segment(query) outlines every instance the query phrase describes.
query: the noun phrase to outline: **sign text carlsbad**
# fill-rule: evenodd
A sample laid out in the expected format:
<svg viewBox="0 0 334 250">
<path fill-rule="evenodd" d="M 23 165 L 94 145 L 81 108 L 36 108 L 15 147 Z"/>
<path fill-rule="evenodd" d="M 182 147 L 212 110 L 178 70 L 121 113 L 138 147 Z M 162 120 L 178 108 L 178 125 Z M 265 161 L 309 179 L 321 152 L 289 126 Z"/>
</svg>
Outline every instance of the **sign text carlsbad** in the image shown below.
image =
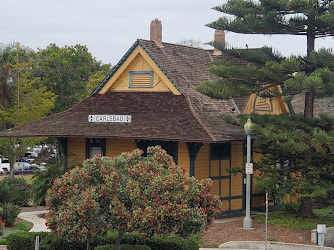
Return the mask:
<svg viewBox="0 0 334 250">
<path fill-rule="evenodd" d="M 109 123 L 113 122 L 126 123 L 131 123 L 131 115 L 88 115 L 88 121 L 91 122 L 105 122 Z"/>
</svg>

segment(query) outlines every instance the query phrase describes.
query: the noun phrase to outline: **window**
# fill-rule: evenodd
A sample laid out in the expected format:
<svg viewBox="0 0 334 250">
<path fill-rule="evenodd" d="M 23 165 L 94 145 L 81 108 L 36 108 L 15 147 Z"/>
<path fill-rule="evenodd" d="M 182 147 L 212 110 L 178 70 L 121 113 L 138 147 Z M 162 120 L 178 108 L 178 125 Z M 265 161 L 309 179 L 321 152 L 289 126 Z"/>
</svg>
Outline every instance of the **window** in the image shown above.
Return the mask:
<svg viewBox="0 0 334 250">
<path fill-rule="evenodd" d="M 151 71 L 130 71 L 130 80 L 129 87 L 132 88 L 152 88 L 153 86 L 153 72 Z"/>
<path fill-rule="evenodd" d="M 211 160 L 216 160 L 229 159 L 231 154 L 230 151 L 230 143 L 218 143 L 214 144 L 211 144 L 210 147 L 210 156 Z"/>
<path fill-rule="evenodd" d="M 97 154 L 104 156 L 106 155 L 106 139 L 104 138 L 86 138 L 86 159 L 91 158 Z"/>
<path fill-rule="evenodd" d="M 177 164 L 178 162 L 178 144 L 177 142 L 167 141 L 160 141 L 142 140 L 136 140 L 136 144 L 138 148 L 143 150 L 144 152 L 144 154 L 142 156 L 146 157 L 147 151 L 147 147 L 151 146 L 155 146 L 160 145 L 162 149 L 164 149 L 168 154 L 172 156 L 175 163 Z"/>
</svg>

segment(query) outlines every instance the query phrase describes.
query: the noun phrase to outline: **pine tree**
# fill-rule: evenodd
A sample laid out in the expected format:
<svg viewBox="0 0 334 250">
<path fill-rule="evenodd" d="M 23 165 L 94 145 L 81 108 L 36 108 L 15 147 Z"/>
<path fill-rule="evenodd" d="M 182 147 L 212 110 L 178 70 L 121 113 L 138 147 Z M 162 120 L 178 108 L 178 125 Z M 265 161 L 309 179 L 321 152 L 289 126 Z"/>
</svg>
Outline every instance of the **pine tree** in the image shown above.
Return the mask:
<svg viewBox="0 0 334 250">
<path fill-rule="evenodd" d="M 334 144 L 333 129 L 334 119 L 325 115 L 321 115 L 317 118 L 310 119 L 301 115 L 287 114 L 279 115 L 252 115 L 251 119 L 254 123 L 254 135 L 256 138 L 254 145 L 255 151 L 262 154 L 261 160 L 255 163 L 255 168 L 259 171 L 259 175 L 255 176 L 257 186 L 267 192 L 274 201 L 281 204 L 283 197 L 287 194 L 294 195 L 299 194 L 302 202 L 299 212 L 300 217 L 312 217 L 313 213 L 312 198 L 319 197 L 326 198 L 326 191 L 334 187 L 334 154 L 333 156 Z M 242 119 L 242 124 L 249 117 L 245 115 Z M 312 152 L 306 155 L 305 152 Z"/>
<path fill-rule="evenodd" d="M 209 27 L 222 30 L 226 30 L 238 33 L 249 34 L 257 34 L 272 35 L 276 34 L 299 35 L 303 35 L 307 37 L 307 57 L 303 59 L 306 64 L 306 67 L 296 68 L 300 70 L 294 72 L 300 72 L 304 75 L 304 79 L 298 78 L 297 81 L 301 84 L 305 85 L 303 91 L 305 93 L 305 106 L 304 115 L 309 118 L 313 117 L 314 98 L 316 97 L 316 90 L 322 87 L 322 82 L 319 78 L 307 77 L 317 69 L 307 67 L 308 60 L 314 50 L 315 43 L 315 39 L 330 36 L 334 36 L 334 2 L 331 0 L 321 0 L 317 1 L 313 0 L 283 0 L 285 1 L 273 0 L 248 1 L 240 0 L 230 0 L 225 4 L 213 8 L 216 10 L 234 16 L 234 18 L 230 18 L 226 16 L 220 18 L 216 21 L 208 24 Z M 289 78 L 295 81 L 293 73 Z M 246 83 L 245 79 L 241 79 Z"/>
</svg>

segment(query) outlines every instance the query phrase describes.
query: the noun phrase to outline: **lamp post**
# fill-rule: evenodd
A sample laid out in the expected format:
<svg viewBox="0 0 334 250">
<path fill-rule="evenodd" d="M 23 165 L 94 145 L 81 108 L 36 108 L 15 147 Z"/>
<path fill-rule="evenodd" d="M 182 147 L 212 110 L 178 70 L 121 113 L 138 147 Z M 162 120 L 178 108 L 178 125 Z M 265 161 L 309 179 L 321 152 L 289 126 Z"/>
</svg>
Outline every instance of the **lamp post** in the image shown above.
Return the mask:
<svg viewBox="0 0 334 250">
<path fill-rule="evenodd" d="M 251 182 L 250 184 L 251 179 L 252 167 L 250 163 L 251 163 L 251 143 L 252 125 L 253 125 L 250 118 L 248 118 L 248 119 L 245 125 L 244 124 L 244 129 L 246 133 L 247 137 L 247 155 L 246 174 L 246 216 L 243 221 L 243 228 L 246 229 L 251 229 L 253 228 L 253 224 L 252 220 L 250 216 L 250 188 Z M 251 171 L 247 170 L 248 165 L 249 166 L 251 167 Z"/>
</svg>

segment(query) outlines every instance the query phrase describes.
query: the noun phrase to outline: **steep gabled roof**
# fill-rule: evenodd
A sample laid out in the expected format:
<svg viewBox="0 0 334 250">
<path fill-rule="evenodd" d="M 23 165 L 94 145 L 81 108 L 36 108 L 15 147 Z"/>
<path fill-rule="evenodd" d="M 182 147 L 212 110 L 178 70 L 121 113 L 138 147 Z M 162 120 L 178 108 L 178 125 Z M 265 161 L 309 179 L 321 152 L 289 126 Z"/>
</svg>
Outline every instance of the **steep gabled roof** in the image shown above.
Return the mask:
<svg viewBox="0 0 334 250">
<path fill-rule="evenodd" d="M 207 70 L 212 64 L 212 57 L 209 51 L 202 49 L 167 43 L 163 43 L 160 47 L 154 41 L 138 40 L 136 42 L 107 76 L 91 96 L 71 109 L 36 122 L 4 132 L 0 132 L 0 136 L 39 136 L 68 137 L 73 136 L 96 137 L 108 137 L 189 141 L 218 142 L 240 140 L 245 137 L 244 131 L 239 127 L 228 124 L 219 118 L 222 113 L 234 115 L 238 115 L 242 110 L 244 102 L 240 100 L 223 100 L 213 99 L 197 92 L 193 89 L 204 81 L 218 79 Z M 144 50 L 179 91 L 183 94 L 177 97 L 169 93 L 154 92 L 150 93 L 142 92 L 121 92 L 109 91 L 102 95 L 98 93 L 134 50 L 140 45 Z M 93 124 L 88 122 L 88 114 L 124 114 L 124 112 L 129 115 L 133 115 L 133 122 L 129 124 L 117 124 L 113 123 Z M 161 120 L 152 122 L 153 117 Z M 161 110 L 167 112 L 163 116 Z"/>
</svg>

